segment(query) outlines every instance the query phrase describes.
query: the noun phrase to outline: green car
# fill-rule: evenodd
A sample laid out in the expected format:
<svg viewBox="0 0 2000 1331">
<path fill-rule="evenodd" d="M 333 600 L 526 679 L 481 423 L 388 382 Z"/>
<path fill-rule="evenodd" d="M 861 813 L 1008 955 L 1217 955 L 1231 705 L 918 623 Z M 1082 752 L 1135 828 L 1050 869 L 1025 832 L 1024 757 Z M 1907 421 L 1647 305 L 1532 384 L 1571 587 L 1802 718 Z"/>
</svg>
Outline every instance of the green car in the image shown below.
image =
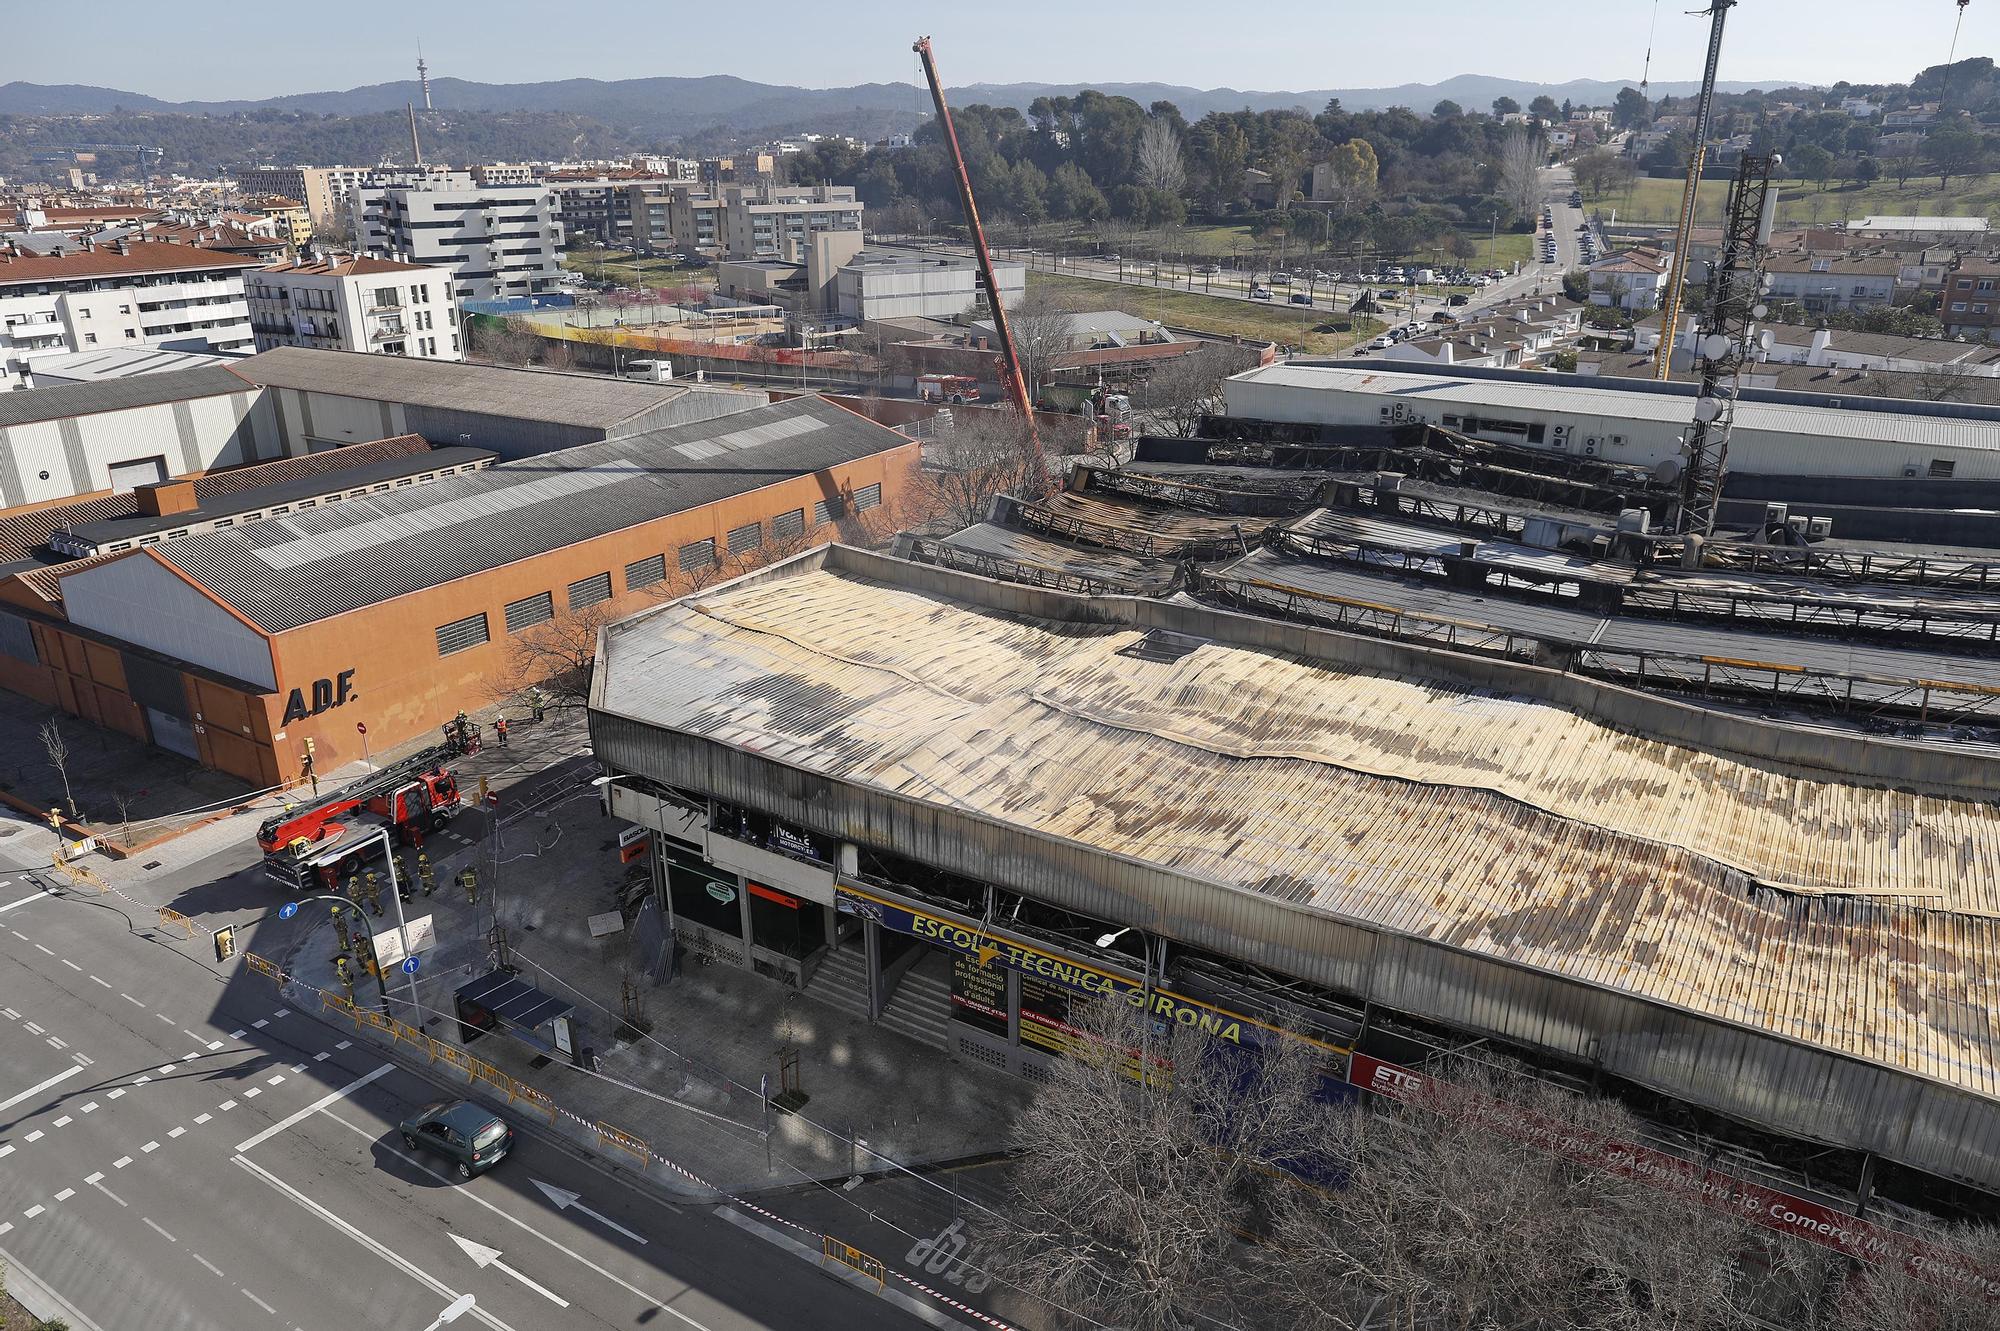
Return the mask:
<svg viewBox="0 0 2000 1331">
<path fill-rule="evenodd" d="M 497 1115 L 467 1100 L 432 1103 L 400 1125 L 400 1134 L 407 1149 L 432 1151 L 450 1161 L 458 1177 L 465 1181 L 497 1164 L 512 1148 L 513 1130 Z"/>
</svg>

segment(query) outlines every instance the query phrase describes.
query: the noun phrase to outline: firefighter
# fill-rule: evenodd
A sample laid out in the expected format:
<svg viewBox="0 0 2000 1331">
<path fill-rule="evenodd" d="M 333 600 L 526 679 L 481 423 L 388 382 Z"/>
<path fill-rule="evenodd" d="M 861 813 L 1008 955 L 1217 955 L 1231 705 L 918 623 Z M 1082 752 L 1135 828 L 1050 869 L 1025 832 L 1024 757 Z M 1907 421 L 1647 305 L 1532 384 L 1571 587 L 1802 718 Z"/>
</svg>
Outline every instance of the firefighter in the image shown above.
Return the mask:
<svg viewBox="0 0 2000 1331">
<path fill-rule="evenodd" d="M 399 899 L 407 904 L 412 898 L 412 890 L 416 875 L 413 859 L 406 854 L 400 858 L 397 879 L 397 887 Z"/>
<path fill-rule="evenodd" d="M 358 872 L 355 868 L 350 867 L 345 890 L 345 896 L 358 912 L 362 904 L 364 896 Z"/>
<path fill-rule="evenodd" d="M 530 690 L 529 702 L 534 722 L 539 723 L 544 720 L 545 698 L 541 690 L 537 687 Z"/>
<path fill-rule="evenodd" d="M 372 977 L 379 977 L 379 969 L 371 938 L 356 936 L 355 941 L 355 951 L 363 970 Z"/>
<path fill-rule="evenodd" d="M 351 940 L 345 914 L 341 906 L 335 905 L 332 909 L 332 918 L 339 944 L 339 952 L 343 955 L 351 951 Z"/>
<path fill-rule="evenodd" d="M 353 998 L 354 986 L 354 976 L 350 960 L 347 954 L 343 953 L 334 957 L 334 965 L 338 978 L 345 989 L 350 1002 Z"/>
<path fill-rule="evenodd" d="M 435 872 L 426 852 L 420 850 L 417 856 L 417 874 L 420 881 L 422 894 L 426 899 L 432 896 L 435 886 Z"/>
<path fill-rule="evenodd" d="M 381 889 L 377 874 L 371 865 L 363 874 L 363 889 L 370 911 L 378 917 L 383 915 L 380 903 Z"/>
<path fill-rule="evenodd" d="M 500 748 L 506 748 L 508 742 L 509 724 L 505 716 L 500 716 L 495 723 L 495 732 Z"/>
<path fill-rule="evenodd" d="M 476 904 L 477 898 L 477 881 L 476 872 L 471 866 L 467 866 L 458 876 L 458 881 L 465 893 L 468 904 Z"/>
</svg>

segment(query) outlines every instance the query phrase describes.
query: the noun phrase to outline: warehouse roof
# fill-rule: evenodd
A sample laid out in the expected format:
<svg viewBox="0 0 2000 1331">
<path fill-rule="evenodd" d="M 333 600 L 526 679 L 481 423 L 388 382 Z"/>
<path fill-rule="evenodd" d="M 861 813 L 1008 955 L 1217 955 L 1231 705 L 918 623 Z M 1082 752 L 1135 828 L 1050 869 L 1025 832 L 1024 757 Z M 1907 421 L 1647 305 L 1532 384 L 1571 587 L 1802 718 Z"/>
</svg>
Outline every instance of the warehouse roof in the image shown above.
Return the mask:
<svg viewBox="0 0 2000 1331">
<path fill-rule="evenodd" d="M 29 372 L 37 387 L 49 387 L 154 374 L 169 370 L 224 366 L 239 358 L 205 353 L 177 351 L 151 346 L 120 346 L 54 356 L 37 357 L 27 364 Z"/>
<path fill-rule="evenodd" d="M 587 375 L 299 347 L 279 347 L 241 361 L 234 372 L 260 385 L 432 408 L 608 430 L 694 391 L 689 385 L 644 383 Z"/>
<path fill-rule="evenodd" d="M 223 366 L 203 366 L 86 383 L 59 385 L 0 394 L 0 428 L 219 395 L 253 392 L 253 387 Z"/>
<path fill-rule="evenodd" d="M 150 550 L 268 633 L 283 631 L 852 460 L 911 445 L 909 438 L 819 398 L 810 397 L 567 449 L 437 481 L 429 486 L 352 499 L 332 507 L 176 538 Z"/>
<path fill-rule="evenodd" d="M 1367 394 L 1413 403 L 1433 403 L 1441 407 L 1506 408 L 1687 426 L 1692 420 L 1691 394 L 1685 391 L 1658 392 L 1613 383 L 1550 382 L 1548 376 L 1528 372 L 1517 377 L 1471 376 L 1280 361 L 1232 376 L 1228 382 Z M 1873 443 L 1904 443 L 1986 450 L 2000 449 L 2000 413 L 1987 408 L 1954 404 L 1921 412 L 1896 410 L 1891 399 L 1878 409 L 1791 404 L 1745 398 L 1739 400 L 1735 413 L 1736 429 Z M 1233 408 L 1235 414 L 1257 414 Z"/>
<path fill-rule="evenodd" d="M 1201 918 L 1234 933 L 1283 934 L 1267 917 L 1303 914 L 1409 937 L 1628 994 L 1991 1095 L 2000 1089 L 2000 1052 L 1989 1016 L 2000 1003 L 2000 807 L 1833 781 L 1619 730 L 1543 699 L 1352 667 L 1322 656 L 1251 644 L 1270 638 L 1256 624 L 1169 605 L 1087 601 L 1013 588 L 987 605 L 975 579 L 891 561 L 811 556 L 624 621 L 604 632 L 592 710 L 804 771 L 827 819 L 897 823 L 888 806 L 917 805 L 928 835 L 940 813 L 1064 847 L 1040 853 L 1075 877 L 1108 883 L 1118 861 L 1213 886 Z"/>
</svg>

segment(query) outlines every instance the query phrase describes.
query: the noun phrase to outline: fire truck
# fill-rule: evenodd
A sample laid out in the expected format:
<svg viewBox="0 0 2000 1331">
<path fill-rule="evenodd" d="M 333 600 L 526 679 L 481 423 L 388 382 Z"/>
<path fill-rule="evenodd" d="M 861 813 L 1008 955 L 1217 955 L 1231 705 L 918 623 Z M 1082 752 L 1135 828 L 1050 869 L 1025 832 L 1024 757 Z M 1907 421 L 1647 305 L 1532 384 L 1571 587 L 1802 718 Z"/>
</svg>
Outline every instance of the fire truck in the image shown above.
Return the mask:
<svg viewBox="0 0 2000 1331">
<path fill-rule="evenodd" d="M 958 404 L 979 402 L 981 398 L 978 380 L 972 376 L 945 374 L 926 374 L 918 377 L 916 383 L 920 401 Z"/>
<path fill-rule="evenodd" d="M 381 770 L 308 806 L 294 807 L 261 823 L 257 835 L 268 877 L 290 889 L 331 889 L 341 881 L 350 859 L 360 855 L 368 833 L 385 826 L 395 842 L 421 848 L 427 835 L 441 829 L 463 807 L 457 774 L 444 764 L 458 751 L 451 745 L 439 745 Z"/>
</svg>

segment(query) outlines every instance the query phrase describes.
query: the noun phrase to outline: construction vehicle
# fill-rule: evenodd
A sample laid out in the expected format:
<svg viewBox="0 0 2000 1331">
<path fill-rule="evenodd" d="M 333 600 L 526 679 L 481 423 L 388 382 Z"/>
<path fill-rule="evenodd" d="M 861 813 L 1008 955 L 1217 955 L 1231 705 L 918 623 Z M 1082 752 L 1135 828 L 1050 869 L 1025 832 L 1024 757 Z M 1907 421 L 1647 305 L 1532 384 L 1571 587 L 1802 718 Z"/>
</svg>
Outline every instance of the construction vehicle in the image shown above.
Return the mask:
<svg viewBox="0 0 2000 1331">
<path fill-rule="evenodd" d="M 256 836 L 264 855 L 266 876 L 291 888 L 334 887 L 350 859 L 361 852 L 368 838 L 363 834 L 385 826 L 395 842 L 420 848 L 429 834 L 439 830 L 463 807 L 457 775 L 444 764 L 457 753 L 453 746 L 440 745 L 385 768 L 308 806 L 292 808 L 263 822 Z"/>
<path fill-rule="evenodd" d="M 919 399 L 923 401 L 957 404 L 979 402 L 981 395 L 978 381 L 974 376 L 947 374 L 926 374 L 918 377 L 916 383 Z"/>
<path fill-rule="evenodd" d="M 1002 291 L 995 278 L 989 247 L 979 215 L 964 155 L 960 147 L 928 36 L 918 38 L 912 48 L 919 56 L 953 167 L 963 213 L 971 237 L 981 279 L 988 294 Z M 1030 450 L 1031 464 L 1029 488 L 1037 499 L 1047 486 L 1046 463 L 1023 370 L 1004 300 L 994 298 L 990 302 L 1003 360 L 1002 381 L 1022 420 Z"/>
<path fill-rule="evenodd" d="M 1112 439 L 1126 439 L 1132 436 L 1132 410 L 1129 395 L 1111 392 L 1100 386 L 1092 395 L 1092 404 L 1100 437 Z"/>
</svg>

